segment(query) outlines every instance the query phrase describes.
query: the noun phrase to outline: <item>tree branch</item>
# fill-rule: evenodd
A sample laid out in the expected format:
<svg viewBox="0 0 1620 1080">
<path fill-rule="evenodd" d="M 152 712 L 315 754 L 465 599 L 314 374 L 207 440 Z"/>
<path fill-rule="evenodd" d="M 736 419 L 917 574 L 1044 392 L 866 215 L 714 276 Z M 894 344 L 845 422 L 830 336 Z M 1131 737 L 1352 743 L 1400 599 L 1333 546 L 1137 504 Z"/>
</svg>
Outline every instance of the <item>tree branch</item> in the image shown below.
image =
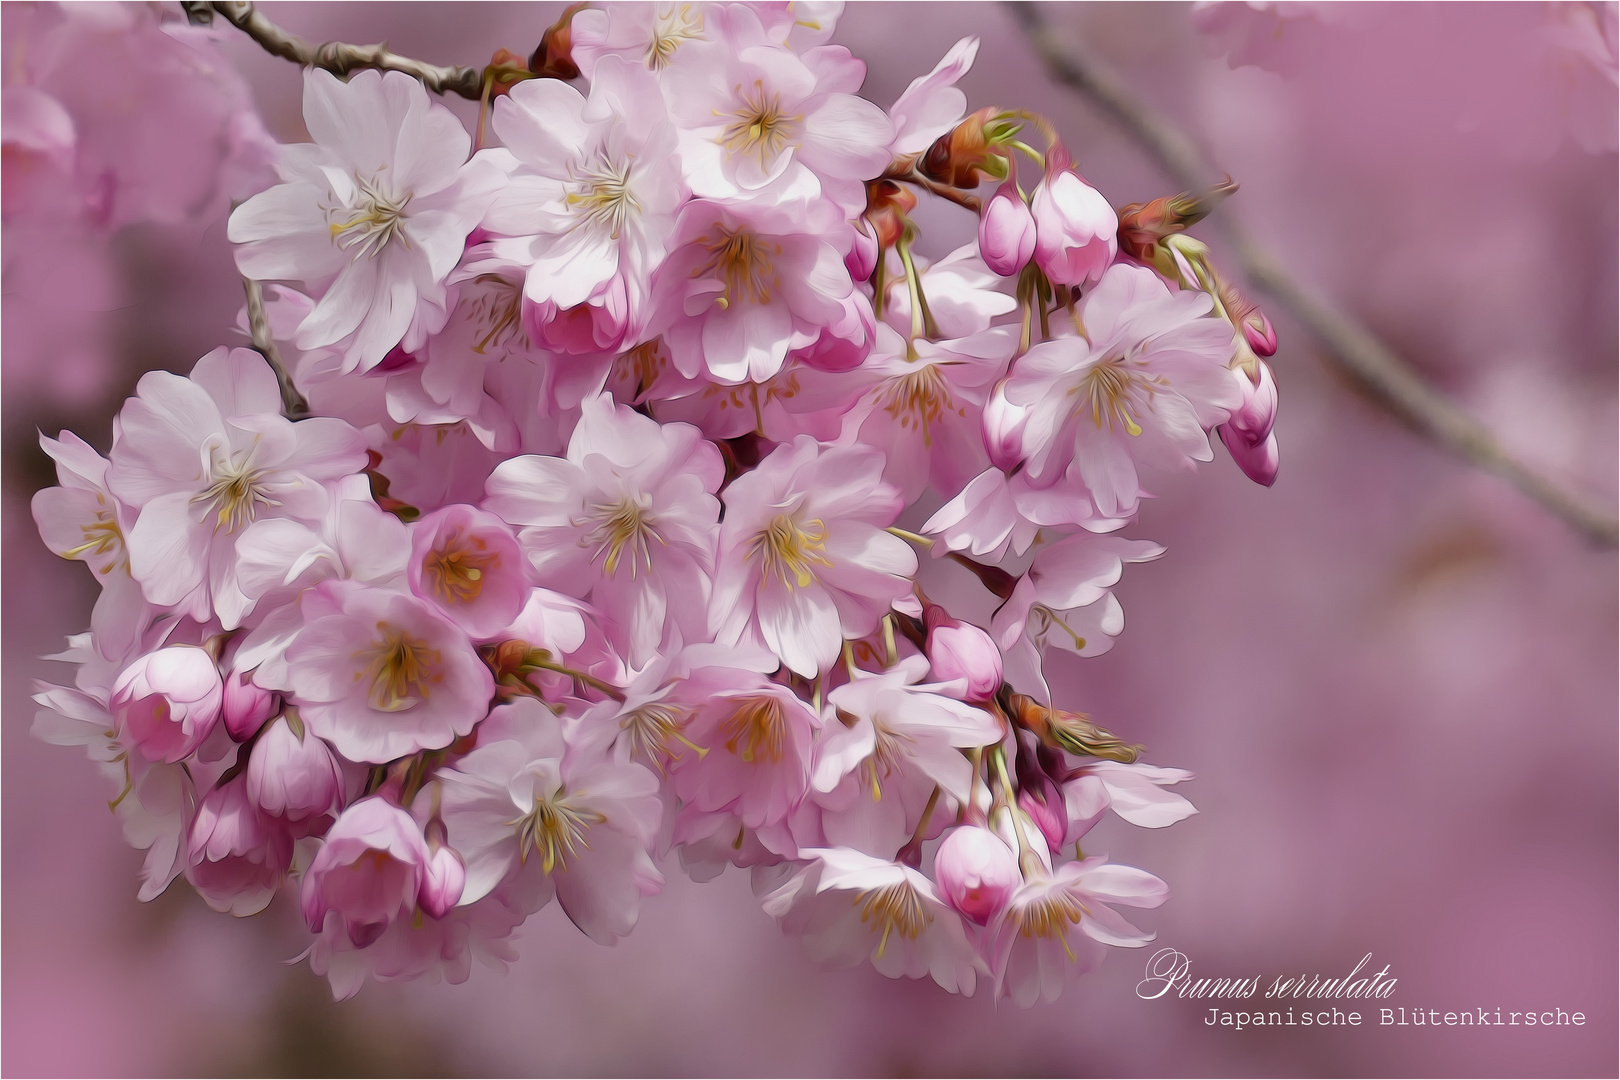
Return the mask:
<svg viewBox="0 0 1620 1080">
<path fill-rule="evenodd" d="M 1331 364 L 1403 424 L 1472 464 L 1500 476 L 1600 546 L 1615 548 L 1620 529 L 1615 517 L 1511 455 L 1486 427 L 1436 390 L 1376 335 L 1300 284 L 1237 223 L 1226 218 L 1221 222 L 1242 271 L 1258 288 L 1268 293 L 1320 342 Z M 1086 97 L 1144 148 L 1170 178 L 1189 191 L 1201 190 L 1215 173 L 1189 138 L 1134 97 L 1114 74 L 1060 39 L 1046 23 L 1037 3 L 1008 3 L 1053 81 Z"/>
<path fill-rule="evenodd" d="M 260 13 L 250 0 L 215 0 L 211 3 L 188 0 L 183 6 L 191 22 L 211 22 L 211 12 L 217 12 L 271 53 L 302 65 L 318 67 L 341 77 L 357 70 L 373 69 L 402 72 L 418 79 L 430 90 L 440 94 L 453 93 L 475 101 L 482 97 L 482 75 L 480 69 L 466 66 L 438 66 L 389 52 L 385 43 L 361 46 L 335 42 L 329 42 L 316 46 L 283 30 Z"/>
<path fill-rule="evenodd" d="M 277 379 L 283 403 L 283 410 L 288 419 L 296 421 L 309 416 L 310 409 L 306 400 L 297 389 L 283 363 L 270 328 L 264 301 L 262 282 L 244 276 L 243 280 L 247 301 L 247 311 L 252 347 L 267 360 Z"/>
</svg>

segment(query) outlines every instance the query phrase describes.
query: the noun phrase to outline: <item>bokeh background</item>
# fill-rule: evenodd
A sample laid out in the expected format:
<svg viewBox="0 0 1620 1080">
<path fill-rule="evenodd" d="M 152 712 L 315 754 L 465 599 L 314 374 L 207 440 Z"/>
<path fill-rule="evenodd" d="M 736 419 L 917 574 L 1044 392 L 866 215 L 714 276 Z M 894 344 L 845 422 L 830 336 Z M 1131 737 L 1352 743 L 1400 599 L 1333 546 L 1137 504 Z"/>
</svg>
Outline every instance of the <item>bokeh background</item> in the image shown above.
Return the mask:
<svg viewBox="0 0 1620 1080">
<path fill-rule="evenodd" d="M 1161 832 L 1105 824 L 1097 848 L 1167 878 L 1173 898 L 1143 921 L 1208 976 L 1342 975 L 1367 953 L 1400 981 L 1389 1007 L 1583 1011 L 1584 1028 L 1378 1028 L 1285 1029 L 1206 1027 L 1207 1003 L 1137 999 L 1145 955 L 1119 950 L 1054 1005 L 1024 1011 L 858 970 L 821 971 L 759 911 L 742 873 L 695 886 L 675 869 L 633 936 L 609 950 L 590 943 L 552 906 L 527 922 L 510 972 L 476 969 L 468 984 L 369 985 L 354 1001 L 332 1004 L 324 982 L 288 960 L 303 944 L 289 896 L 247 921 L 214 915 L 181 883 L 147 906 L 135 902 L 137 854 L 123 842 L 99 777 L 77 752 L 31 739 L 30 679 L 62 676 L 39 657 L 88 624 L 93 580 L 37 542 L 26 500 L 53 478 L 35 435 L 68 426 L 105 451 L 113 412 L 146 368 L 184 369 L 232 332 L 241 297 L 219 213 L 200 224 L 124 226 L 92 246 L 7 231 L 4 289 L 3 1070 L 10 1075 L 506 1074 L 839 1075 L 1614 1075 L 1616 1068 L 1616 562 L 1520 495 L 1407 432 L 1331 374 L 1308 335 L 1276 307 L 1283 469 L 1275 489 L 1251 486 L 1225 458 L 1162 489 L 1130 533 L 1167 544 L 1164 560 L 1130 569 L 1119 591 L 1130 625 L 1111 654 L 1063 670 L 1060 697 L 1150 749 L 1149 761 L 1193 769 L 1198 816 Z M 1527 460 L 1612 509 L 1616 484 L 1616 170 L 1613 80 L 1558 60 L 1540 44 L 1546 4 L 1357 5 L 1200 30 L 1183 4 L 1045 6 L 1044 17 L 1108 64 L 1243 186 L 1220 211 L 1244 222 L 1290 270 L 1373 328 Z M 984 39 L 976 67 L 963 83 L 972 104 L 1032 107 L 1055 120 L 1088 178 L 1118 205 L 1175 191 L 1134 144 L 1083 101 L 1049 83 L 1011 13 L 993 4 L 851 4 L 835 37 L 869 63 L 865 94 L 884 107 L 964 34 Z M 560 4 L 263 4 L 269 17 L 312 40 L 379 41 L 425 60 L 479 64 L 501 46 L 528 53 Z M 221 40 L 278 140 L 303 140 L 298 69 L 228 35 Z M 945 206 L 920 218 L 936 254 L 970 238 L 973 222 Z"/>
</svg>

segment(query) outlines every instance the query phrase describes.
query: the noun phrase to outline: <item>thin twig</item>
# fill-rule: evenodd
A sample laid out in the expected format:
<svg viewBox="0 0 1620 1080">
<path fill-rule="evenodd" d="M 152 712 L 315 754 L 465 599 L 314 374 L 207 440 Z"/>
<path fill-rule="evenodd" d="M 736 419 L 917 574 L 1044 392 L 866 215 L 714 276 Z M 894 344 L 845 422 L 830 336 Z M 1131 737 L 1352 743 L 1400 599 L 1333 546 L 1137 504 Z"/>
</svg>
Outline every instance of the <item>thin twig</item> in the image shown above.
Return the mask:
<svg viewBox="0 0 1620 1080">
<path fill-rule="evenodd" d="M 1222 225 L 1242 270 L 1256 287 L 1268 293 L 1320 342 L 1330 362 L 1382 407 L 1406 425 L 1474 465 L 1503 478 L 1596 543 L 1613 548 L 1620 533 L 1616 518 L 1513 456 L 1486 427 L 1424 381 L 1418 372 L 1369 330 L 1297 282 L 1234 221 L 1222 214 Z M 1175 182 L 1190 191 L 1202 190 L 1215 172 L 1186 135 L 1138 101 L 1115 75 L 1061 39 L 1046 23 L 1037 3 L 1008 3 L 1053 80 L 1089 99 L 1139 143 Z"/>
<path fill-rule="evenodd" d="M 266 359 L 276 376 L 281 394 L 284 412 L 288 418 L 295 421 L 307 417 L 310 412 L 308 403 L 295 386 L 281 358 L 270 328 L 264 300 L 262 282 L 244 277 L 243 281 L 247 299 L 248 320 L 252 345 Z"/>
<path fill-rule="evenodd" d="M 981 212 L 981 201 L 975 196 L 956 188 L 935 181 L 923 175 L 914 168 L 914 158 L 905 158 L 894 163 L 878 178 L 912 184 L 923 188 L 936 196 L 946 199 L 977 214 Z"/>
<path fill-rule="evenodd" d="M 419 79 L 428 89 L 440 94 L 451 93 L 476 101 L 480 99 L 482 87 L 482 71 L 475 67 L 434 65 L 390 52 L 385 43 L 361 46 L 330 41 L 317 46 L 283 30 L 260 13 L 250 0 L 214 0 L 211 4 L 188 2 L 183 5 L 192 22 L 202 21 L 210 7 L 256 41 L 268 52 L 302 65 L 318 67 L 339 76 L 366 69 L 399 71 Z"/>
</svg>

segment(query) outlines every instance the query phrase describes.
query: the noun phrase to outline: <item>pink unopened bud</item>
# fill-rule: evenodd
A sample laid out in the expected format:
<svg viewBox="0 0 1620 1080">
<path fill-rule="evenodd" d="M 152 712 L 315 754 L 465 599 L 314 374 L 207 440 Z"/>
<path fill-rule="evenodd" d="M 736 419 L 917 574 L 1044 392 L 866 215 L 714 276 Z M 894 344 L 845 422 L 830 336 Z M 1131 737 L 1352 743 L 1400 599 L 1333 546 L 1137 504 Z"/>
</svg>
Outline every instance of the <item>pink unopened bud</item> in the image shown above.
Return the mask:
<svg viewBox="0 0 1620 1080">
<path fill-rule="evenodd" d="M 130 738 L 148 760 L 175 763 L 193 753 L 219 722 L 223 687 L 216 664 L 208 652 L 196 646 L 169 646 L 135 661 L 116 679 L 109 707 L 120 731 Z"/>
<path fill-rule="evenodd" d="M 858 282 L 870 279 L 875 269 L 880 253 L 879 241 L 872 227 L 863 218 L 854 224 L 854 239 L 851 251 L 845 256 L 845 264 L 852 280 Z"/>
<path fill-rule="evenodd" d="M 965 917 L 981 926 L 986 925 L 1003 910 L 1013 893 L 1023 882 L 1016 854 L 994 833 L 980 826 L 966 825 L 954 829 L 946 835 L 935 855 L 935 879 L 946 902 Z"/>
<path fill-rule="evenodd" d="M 222 710 L 224 722 L 232 738 L 240 742 L 248 740 L 280 709 L 279 696 L 252 683 L 250 674 L 233 672 L 223 680 Z"/>
<path fill-rule="evenodd" d="M 1010 472 L 1022 458 L 1023 434 L 1029 411 L 1027 407 L 1012 403 L 1005 395 L 1005 380 L 997 384 L 987 401 L 982 416 L 982 431 L 984 443 L 992 464 L 1005 472 Z"/>
<path fill-rule="evenodd" d="M 1035 249 L 1036 237 L 1036 223 L 1013 178 L 1008 178 L 984 206 L 979 228 L 978 237 L 981 257 L 991 270 L 1004 277 L 1016 276 L 1029 261 Z"/>
<path fill-rule="evenodd" d="M 1000 689 L 1003 677 L 1002 658 L 993 640 L 981 628 L 952 618 L 940 606 L 930 604 L 924 614 L 927 627 L 926 651 L 934 679 L 948 683 L 960 680 L 965 686 L 960 693 L 961 700 L 971 703 L 987 701 Z"/>
<path fill-rule="evenodd" d="M 1241 328 L 1248 343 L 1255 353 L 1264 358 L 1275 354 L 1278 344 L 1275 330 L 1263 312 L 1255 309 L 1242 319 Z"/>
<path fill-rule="evenodd" d="M 252 749 L 246 772 L 247 794 L 251 801 L 268 814 L 296 821 L 324 814 L 336 815 L 343 806 L 343 778 L 338 764 L 324 741 L 306 732 L 300 736 L 284 717 L 276 720 L 262 735 Z"/>
<path fill-rule="evenodd" d="M 1273 429 L 1278 407 L 1278 392 L 1269 365 L 1258 361 L 1258 383 L 1241 370 L 1234 371 L 1233 376 L 1240 388 L 1243 400 L 1227 422 L 1218 428 L 1223 442 L 1242 471 L 1253 481 L 1268 487 L 1274 483 L 1280 464 L 1279 450 Z"/>
<path fill-rule="evenodd" d="M 1098 281 L 1118 254 L 1118 217 L 1103 196 L 1069 167 L 1069 156 L 1060 145 L 1048 151 L 1046 175 L 1033 193 L 1031 208 L 1037 231 L 1034 258 L 1043 272 L 1054 284 L 1075 285 Z"/>
<path fill-rule="evenodd" d="M 188 835 L 186 877 L 214 910 L 242 916 L 258 913 L 268 905 L 293 859 L 293 836 L 283 824 L 262 814 L 247 797 L 243 778 L 237 777 L 207 794 L 199 806 Z"/>
<path fill-rule="evenodd" d="M 1018 804 L 1039 829 L 1049 848 L 1055 851 L 1062 847 L 1068 827 L 1067 808 L 1063 794 L 1049 778 L 1042 776 L 1036 788 L 1027 786 L 1019 793 Z"/>
<path fill-rule="evenodd" d="M 425 865 L 418 896 L 418 903 L 424 911 L 436 918 L 442 918 L 460 900 L 465 884 L 465 869 L 462 859 L 454 850 L 443 845 L 433 852 Z"/>
</svg>

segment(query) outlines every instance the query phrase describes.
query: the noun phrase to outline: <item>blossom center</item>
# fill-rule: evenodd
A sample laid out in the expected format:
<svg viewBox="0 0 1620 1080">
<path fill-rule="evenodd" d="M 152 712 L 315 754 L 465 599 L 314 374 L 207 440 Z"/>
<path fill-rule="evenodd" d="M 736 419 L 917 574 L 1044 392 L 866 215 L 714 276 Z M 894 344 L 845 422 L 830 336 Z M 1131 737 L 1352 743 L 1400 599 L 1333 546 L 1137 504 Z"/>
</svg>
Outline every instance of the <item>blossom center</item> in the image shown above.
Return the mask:
<svg viewBox="0 0 1620 1080">
<path fill-rule="evenodd" d="M 84 556 L 87 562 L 90 557 L 112 556 L 99 571 L 104 574 L 112 572 L 122 561 L 123 539 L 120 527 L 112 510 L 105 506 L 105 497 L 98 495 L 98 502 L 104 504 L 97 508 L 95 522 L 79 526 L 85 542 L 62 553 L 63 558 L 74 559 Z"/>
<path fill-rule="evenodd" d="M 909 882 L 903 880 L 872 890 L 864 890 L 857 893 L 853 901 L 861 910 L 861 920 L 863 924 L 871 923 L 875 930 L 881 920 L 881 940 L 874 958 L 883 958 L 890 935 L 896 931 L 906 940 L 916 940 L 932 920 L 932 916 L 922 898 Z"/>
<path fill-rule="evenodd" d="M 752 89 L 739 85 L 734 88 L 737 106 L 719 141 L 733 157 L 756 155 L 761 169 L 765 170 L 797 137 L 802 117 L 785 113 L 781 107 L 779 94 L 766 94 L 762 80 L 755 80 Z"/>
<path fill-rule="evenodd" d="M 591 561 L 604 557 L 603 570 L 609 576 L 614 576 L 628 548 L 631 578 L 635 579 L 640 570 L 651 571 L 651 549 L 648 541 L 649 537 L 662 544 L 666 543 L 654 526 L 647 497 L 633 498 L 627 495 L 612 503 L 596 504 L 590 507 L 589 520 L 595 521 L 595 528 L 584 539 L 584 544 L 596 546 Z"/>
<path fill-rule="evenodd" d="M 661 71 L 670 64 L 675 53 L 685 41 L 699 38 L 702 33 L 703 21 L 701 16 L 693 16 L 690 4 L 682 4 L 677 7 L 671 7 L 657 14 L 645 59 L 647 66 L 654 71 Z"/>
<path fill-rule="evenodd" d="M 353 205 L 333 212 L 342 219 L 330 222 L 329 228 L 333 241 L 343 250 L 354 251 L 356 259 L 362 255 L 374 258 L 395 238 L 404 239 L 405 210 L 411 198 L 410 192 L 399 196 L 392 195 L 379 185 L 375 178 L 369 181 L 356 176 L 357 197 Z"/>
<path fill-rule="evenodd" d="M 402 630 L 380 622 L 376 625 L 381 634 L 371 647 L 356 655 L 367 659 L 366 667 L 355 675 L 355 680 L 368 682 L 368 702 L 372 708 L 385 712 L 405 711 L 427 699 L 432 685 L 442 681 L 440 652 Z"/>
<path fill-rule="evenodd" d="M 216 452 L 211 467 L 211 482 L 203 492 L 192 498 L 191 502 L 208 507 L 215 512 L 215 530 L 223 528 L 232 533 L 254 520 L 261 505 L 280 506 L 280 502 L 270 497 L 263 479 L 268 470 L 253 469 L 251 452 L 235 459 Z"/>
<path fill-rule="evenodd" d="M 530 852 L 538 849 L 542 855 L 542 871 L 548 874 L 575 854 L 581 846 L 589 848 L 583 836 L 591 826 L 605 823 L 607 819 L 601 813 L 571 805 L 566 790 L 560 789 L 552 798 L 536 796 L 533 808 L 528 814 L 508 824 L 518 829 L 521 862 L 525 863 Z"/>
<path fill-rule="evenodd" d="M 1143 433 L 1137 418 L 1144 412 L 1152 412 L 1152 400 L 1160 387 L 1169 386 L 1164 376 L 1151 376 L 1125 357 L 1113 357 L 1094 364 L 1083 376 L 1078 387 L 1070 392 L 1080 397 L 1076 413 L 1084 415 L 1088 405 L 1091 417 L 1099 430 L 1106 424 L 1110 431 L 1121 428 L 1134 437 Z"/>
<path fill-rule="evenodd" d="M 936 424 L 947 411 L 966 416 L 965 408 L 957 407 L 951 395 L 949 385 L 936 365 L 927 364 L 891 381 L 884 393 L 882 408 L 896 419 L 902 429 L 921 430 L 925 446 L 931 446 L 931 425 Z"/>
<path fill-rule="evenodd" d="M 1034 626 L 1031 637 L 1039 646 L 1044 647 L 1049 633 L 1053 627 L 1059 628 L 1070 637 L 1074 650 L 1078 652 L 1086 647 L 1087 639 L 1074 631 L 1064 620 L 1060 614 L 1043 605 L 1037 604 L 1031 608 L 1030 618 Z"/>
<path fill-rule="evenodd" d="M 473 346 L 473 352 L 483 355 L 492 346 L 500 349 L 521 336 L 521 345 L 527 345 L 527 336 L 521 324 L 521 286 L 498 275 L 486 274 L 475 279 L 475 283 L 486 287 L 471 301 L 470 313 L 472 321 L 484 331 Z"/>
<path fill-rule="evenodd" d="M 633 164 L 627 162 L 618 164 L 604 159 L 595 170 L 587 173 L 580 180 L 580 189 L 566 195 L 567 204 L 575 210 L 583 223 L 607 232 L 612 239 L 618 240 L 626 223 L 641 211 L 632 187 Z"/>
<path fill-rule="evenodd" d="M 826 556 L 826 529 L 821 519 L 814 519 L 802 526 L 786 513 L 777 514 L 767 528 L 754 539 L 752 554 L 759 557 L 764 578 L 776 575 L 787 588 L 807 588 L 816 581 L 815 564 L 829 569 L 834 565 Z"/>
<path fill-rule="evenodd" d="M 478 598 L 489 570 L 500 566 L 500 553 L 491 549 L 484 538 L 456 529 L 424 557 L 423 572 L 435 597 L 447 606 L 470 603 Z"/>
<path fill-rule="evenodd" d="M 780 762 L 784 755 L 787 722 L 780 702 L 773 696 L 742 699 L 724 726 L 722 733 L 727 736 L 725 748 L 745 762 L 763 760 L 772 763 Z"/>
<path fill-rule="evenodd" d="M 1078 925 L 1084 915 L 1089 914 L 1089 909 L 1071 892 L 1059 890 L 1028 903 L 1018 912 L 1019 932 L 1024 937 L 1056 938 L 1061 942 L 1070 961 L 1076 957 L 1068 944 L 1067 931 L 1070 925 Z"/>
<path fill-rule="evenodd" d="M 875 715 L 870 719 L 874 734 L 874 746 L 872 752 L 863 763 L 862 768 L 866 775 L 874 803 L 882 798 L 881 781 L 899 770 L 905 757 L 903 743 L 912 741 L 909 735 L 890 729 L 879 716 Z"/>
<path fill-rule="evenodd" d="M 774 275 L 772 256 L 782 254 L 781 244 L 765 242 L 746 229 L 730 230 L 721 225 L 703 245 L 710 258 L 694 272 L 693 277 L 713 276 L 725 284 L 724 292 L 714 301 L 723 309 L 745 300 L 755 304 L 770 304 L 773 286 L 780 286 Z"/>
<path fill-rule="evenodd" d="M 664 758 L 670 753 L 674 742 L 679 742 L 696 749 L 700 757 L 706 755 L 707 749 L 695 747 L 681 732 L 688 717 L 685 708 L 658 703 L 648 703 L 625 714 L 620 721 L 620 726 L 628 741 L 633 755 L 638 752 L 651 761 L 662 771 Z"/>
</svg>

